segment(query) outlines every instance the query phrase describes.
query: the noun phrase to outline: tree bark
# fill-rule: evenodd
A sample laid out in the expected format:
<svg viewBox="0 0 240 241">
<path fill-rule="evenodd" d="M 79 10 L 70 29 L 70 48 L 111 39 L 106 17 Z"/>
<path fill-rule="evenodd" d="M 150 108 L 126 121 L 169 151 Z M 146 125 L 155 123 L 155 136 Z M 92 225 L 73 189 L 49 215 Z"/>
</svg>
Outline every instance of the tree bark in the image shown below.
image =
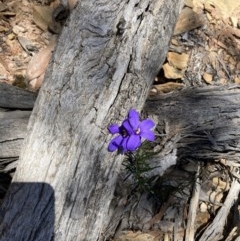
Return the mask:
<svg viewBox="0 0 240 241">
<path fill-rule="evenodd" d="M 107 127 L 110 123 L 122 121 L 131 107 L 141 110 L 152 82 L 159 70 L 165 58 L 168 48 L 169 41 L 178 15 L 182 5 L 182 1 L 172 1 L 162 0 L 150 1 L 146 0 L 120 1 L 95 1 L 83 0 L 78 3 L 61 35 L 44 83 L 41 89 L 29 122 L 29 133 L 26 139 L 15 175 L 2 207 L 1 240 L 5 241 L 14 240 L 42 240 L 46 241 L 51 240 L 100 240 L 101 234 L 108 222 L 108 210 L 122 158 L 106 151 L 110 137 L 107 131 Z"/>
</svg>

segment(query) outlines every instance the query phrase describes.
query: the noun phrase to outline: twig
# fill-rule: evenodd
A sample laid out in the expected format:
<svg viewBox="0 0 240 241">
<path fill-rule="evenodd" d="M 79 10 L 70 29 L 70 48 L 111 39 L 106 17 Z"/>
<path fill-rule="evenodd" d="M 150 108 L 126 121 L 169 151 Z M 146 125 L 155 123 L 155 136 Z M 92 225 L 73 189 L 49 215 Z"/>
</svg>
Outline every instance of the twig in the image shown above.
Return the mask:
<svg viewBox="0 0 240 241">
<path fill-rule="evenodd" d="M 234 178 L 230 189 L 223 206 L 221 208 L 215 217 L 212 223 L 209 225 L 201 236 L 199 240 L 200 241 L 204 241 L 208 240 L 215 241 L 219 240 L 222 236 L 223 230 L 224 230 L 224 226 L 230 210 L 234 202 L 238 197 L 240 190 L 240 184 L 237 179 Z"/>
<path fill-rule="evenodd" d="M 192 197 L 190 203 L 188 215 L 188 220 L 186 230 L 185 240 L 188 241 L 194 241 L 195 226 L 195 222 L 196 218 L 197 210 L 199 199 L 200 191 L 201 189 L 199 177 L 200 171 L 200 165 L 198 161 L 198 166 L 196 175 L 195 188 L 194 186 Z"/>
</svg>

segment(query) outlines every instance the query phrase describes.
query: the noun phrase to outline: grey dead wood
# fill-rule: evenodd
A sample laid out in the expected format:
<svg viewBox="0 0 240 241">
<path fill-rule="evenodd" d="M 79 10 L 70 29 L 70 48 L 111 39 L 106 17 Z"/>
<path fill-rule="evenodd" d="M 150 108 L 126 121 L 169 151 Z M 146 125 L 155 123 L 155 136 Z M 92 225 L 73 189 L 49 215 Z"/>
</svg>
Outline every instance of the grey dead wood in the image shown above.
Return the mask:
<svg viewBox="0 0 240 241">
<path fill-rule="evenodd" d="M 236 165 L 239 163 L 239 115 L 240 117 L 238 102 L 240 94 L 240 89 L 238 85 L 232 85 L 221 87 L 187 88 L 180 91 L 167 94 L 162 94 L 149 98 L 144 107 L 144 111 L 147 116 L 152 116 L 158 123 L 157 129 L 160 134 L 164 134 L 161 141 L 162 149 L 161 155 L 150 161 L 157 165 L 157 162 L 167 162 L 170 160 L 171 165 L 182 158 L 192 158 L 206 161 L 223 158 Z M 150 212 L 145 207 L 152 207 L 153 203 L 144 196 L 140 198 L 141 202 L 133 199 L 126 208 L 117 203 L 117 209 L 113 207 L 111 211 L 113 215 L 108 227 L 105 231 L 105 237 L 115 236 L 122 229 L 130 228 L 129 223 L 139 228 L 145 225 L 151 217 Z M 3 139 L 18 139 L 22 147 L 22 141 L 26 133 L 20 130 L 26 130 L 28 120 L 30 113 L 25 111 L 18 111 L 6 112 L 0 112 L 1 122 L 0 129 L 2 130 L 1 135 L 6 137 Z M 202 235 L 202 241 L 211 234 L 213 229 L 217 231 L 213 235 L 220 237 L 223 231 L 225 222 L 229 211 L 234 202 L 239 191 L 238 182 L 233 182 L 232 187 L 235 193 L 230 192 L 223 207 L 210 226 Z M 120 195 L 121 203 L 128 195 L 125 184 L 119 189 L 118 187 L 118 193 L 125 194 L 125 197 Z M 0 153 L 5 153 L 5 157 L 19 156 L 20 147 L 12 154 L 6 149 Z M 4 124 L 4 119 L 9 121 L 7 123 L 12 123 L 12 127 L 7 129 Z M 126 217 L 124 214 L 127 210 L 136 210 L 131 212 L 132 216 Z M 158 173 L 151 173 L 148 175 L 162 175 L 164 170 L 160 169 Z M 190 226 L 189 230 L 192 238 L 195 232 Z M 130 207 L 137 203 L 139 203 L 135 209 Z M 119 201 L 119 197 L 114 199 L 114 202 Z M 22 128 L 13 128 L 20 127 L 22 124 Z M 141 218 L 139 223 L 139 216 Z M 193 225 L 193 218 L 191 225 Z"/>
<path fill-rule="evenodd" d="M 178 161 L 182 159 L 187 159 L 200 160 L 204 162 L 215 160 L 226 160 L 234 166 L 238 166 L 240 161 L 239 153 L 240 149 L 240 130 L 239 126 L 240 120 L 240 112 L 238 107 L 239 103 L 240 89 L 239 85 L 229 85 L 231 86 L 215 87 L 195 88 L 185 89 L 170 95 L 162 95 L 147 101 L 145 107 L 146 110 L 151 110 L 151 114 L 158 116 L 160 129 L 167 135 L 163 139 L 163 143 L 170 139 L 180 135 L 180 138 L 173 147 L 177 148 L 177 153 Z M 224 204 L 221 208 L 211 224 L 204 232 L 199 240 L 219 240 L 223 235 L 225 226 L 230 209 L 237 199 L 240 190 L 239 185 L 239 181 L 234 180 Z M 191 228 L 191 237 L 193 238 L 193 231 Z M 161 105 L 156 105 L 156 102 L 161 102 Z M 233 174 L 237 177 L 240 176 Z"/>
<path fill-rule="evenodd" d="M 239 180 L 238 180 L 234 178 L 227 196 L 225 200 L 224 204 L 220 209 L 214 219 L 212 223 L 208 226 L 199 239 L 199 241 L 203 241 L 208 240 L 216 241 L 221 240 L 224 236 L 223 237 L 224 232 L 224 228 L 227 221 L 227 218 L 231 208 L 236 200 L 238 200 L 238 198 L 240 191 L 240 185 Z"/>
<path fill-rule="evenodd" d="M 5 83 L 0 83 L 0 108 L 15 109 L 27 110 L 31 110 L 32 109 L 36 99 L 37 93 L 31 92 L 27 90 L 22 89 Z"/>
<path fill-rule="evenodd" d="M 18 159 L 19 155 L 22 145 L 23 140 L 26 136 L 27 124 L 37 96 L 37 94 L 20 88 L 3 83 L 0 83 L 0 170 L 6 172 L 13 170 L 16 166 L 16 160 Z"/>
<path fill-rule="evenodd" d="M 83 0 L 78 2 L 60 36 L 56 50 L 46 75 L 45 82 L 41 89 L 29 122 L 29 132 L 24 144 L 14 178 L 2 206 L 0 233 L 1 241 L 20 240 L 28 241 L 51 240 L 64 241 L 99 240 L 109 220 L 108 212 L 120 166 L 123 157 L 107 151 L 107 146 L 111 137 L 108 133 L 107 127 L 110 123 L 119 122 L 125 117 L 129 109 L 133 107 L 140 111 L 146 99 L 149 89 L 165 58 L 174 26 L 182 5 L 182 1 L 170 1 L 166 0 L 96 1 Z"/>
<path fill-rule="evenodd" d="M 31 113 L 31 111 L 24 111 L 18 110 L 10 111 L 5 109 L 1 109 L 3 110 L 0 110 L 0 170 L 4 170 L 7 171 L 5 164 L 9 164 L 18 159 L 18 157 L 20 153 L 23 141 L 26 136 L 27 130 L 27 126 Z M 12 169 L 16 167 L 17 166 L 13 166 Z"/>
<path fill-rule="evenodd" d="M 239 107 L 240 89 L 240 85 L 229 85 L 231 86 L 192 88 L 185 88 L 178 92 L 174 92 L 167 94 L 160 94 L 152 97 L 147 100 L 143 109 L 146 116 L 150 116 L 158 122 L 156 130 L 161 136 L 160 147 L 161 153 L 148 163 L 154 162 L 156 166 L 166 161 L 166 157 L 170 160 L 180 161 L 186 159 L 205 162 L 222 159 L 227 159 L 229 167 L 239 165 L 240 131 L 239 125 L 240 121 L 240 111 Z M 148 213 L 154 214 L 153 203 L 145 198 L 145 203 L 141 203 L 141 197 L 134 198 L 126 205 L 122 204 L 128 202 L 123 199 L 127 196 L 129 189 L 128 183 L 124 183 L 121 178 L 117 187 L 116 195 L 114 201 L 118 204 L 108 228 L 108 233 L 114 234 L 114 230 L 122 229 L 120 230 L 128 229 L 132 227 L 139 229 L 143 227 L 152 228 L 149 224 L 152 220 Z M 231 207 L 233 205 L 239 190 L 238 182 L 233 182 L 231 189 L 220 213 L 212 223 L 211 227 L 204 234 L 202 240 L 209 240 L 205 237 L 211 236 L 212 230 L 215 230 L 214 235 L 219 238 L 224 231 L 225 224 Z M 193 240 L 196 234 L 194 228 L 195 213 L 199 193 L 193 201 L 192 199 L 193 210 L 189 210 L 190 217 L 186 233 L 189 239 Z M 139 203 L 146 208 L 138 208 Z M 161 169 L 159 175 L 163 174 Z M 118 207 L 122 205 L 122 210 Z M 145 218 L 141 219 L 142 215 Z M 197 189 L 199 192 L 199 185 Z M 220 216 L 221 222 L 219 220 Z"/>
<path fill-rule="evenodd" d="M 233 162 L 239 162 L 239 150 L 240 137 L 239 139 L 240 130 L 239 126 L 240 120 L 240 111 L 238 107 L 239 103 L 240 88 L 239 85 L 229 85 L 231 86 L 192 88 L 187 88 L 177 92 L 164 95 L 159 95 L 148 100 L 145 105 L 144 109 L 151 114 L 156 116 L 159 121 L 159 127 L 166 135 L 164 139 L 170 139 L 176 135 L 181 137 L 174 146 L 179 150 L 177 154 L 178 158 L 194 157 L 204 161 L 212 159 L 226 159 Z M 159 105 L 156 103 L 162 103 Z"/>
<path fill-rule="evenodd" d="M 201 164 L 197 163 L 196 182 L 195 180 L 194 187 L 192 193 L 192 195 L 189 206 L 187 223 L 186 227 L 185 240 L 192 241 L 196 240 L 195 239 L 195 237 L 196 227 L 195 229 L 197 213 L 199 202 L 199 197 L 201 188 L 200 179 L 200 165 Z"/>
</svg>

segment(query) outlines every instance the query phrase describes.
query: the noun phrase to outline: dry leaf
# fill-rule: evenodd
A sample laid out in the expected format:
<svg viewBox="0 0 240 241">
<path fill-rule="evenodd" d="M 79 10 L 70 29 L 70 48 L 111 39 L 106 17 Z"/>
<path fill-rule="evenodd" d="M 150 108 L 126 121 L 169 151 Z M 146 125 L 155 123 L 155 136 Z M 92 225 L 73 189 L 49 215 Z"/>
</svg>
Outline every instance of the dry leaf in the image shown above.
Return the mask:
<svg viewBox="0 0 240 241">
<path fill-rule="evenodd" d="M 216 70 L 216 66 L 218 54 L 214 51 L 210 51 L 210 52 L 208 56 L 209 61 L 213 68 Z"/>
<path fill-rule="evenodd" d="M 36 25 L 40 28 L 45 31 L 49 28 L 47 27 L 52 24 L 52 15 L 53 9 L 48 6 L 37 6 L 35 5 L 32 7 L 33 11 L 33 20 Z"/>
<path fill-rule="evenodd" d="M 27 70 L 26 77 L 27 81 L 30 81 L 42 75 L 45 71 L 47 67 L 52 54 L 52 52 L 55 46 L 55 42 L 53 43 L 52 43 L 46 48 L 40 51 L 40 52 L 33 56 L 28 65 Z"/>
<path fill-rule="evenodd" d="M 201 26 L 204 25 L 204 20 L 202 16 L 194 12 L 191 8 L 185 7 L 181 12 L 178 18 L 174 31 L 174 35 L 177 35 L 182 33 L 187 32 L 191 30 Z"/>
<path fill-rule="evenodd" d="M 168 64 L 170 63 L 167 63 L 163 65 L 164 76 L 169 79 L 181 79 L 183 76 L 184 71 L 179 70 L 174 67 L 170 65 Z"/>
<path fill-rule="evenodd" d="M 186 68 L 188 63 L 189 57 L 189 55 L 185 53 L 180 54 L 173 52 L 168 52 L 167 57 L 168 62 L 174 67 L 179 69 L 182 70 Z"/>
<path fill-rule="evenodd" d="M 194 6 L 199 7 L 204 6 L 205 9 L 212 13 L 212 15 L 215 19 L 220 18 L 221 18 L 225 19 L 230 17 L 231 15 L 232 17 L 232 12 L 238 7 L 240 6 L 240 1 L 236 0 L 193 0 L 193 2 Z"/>
</svg>

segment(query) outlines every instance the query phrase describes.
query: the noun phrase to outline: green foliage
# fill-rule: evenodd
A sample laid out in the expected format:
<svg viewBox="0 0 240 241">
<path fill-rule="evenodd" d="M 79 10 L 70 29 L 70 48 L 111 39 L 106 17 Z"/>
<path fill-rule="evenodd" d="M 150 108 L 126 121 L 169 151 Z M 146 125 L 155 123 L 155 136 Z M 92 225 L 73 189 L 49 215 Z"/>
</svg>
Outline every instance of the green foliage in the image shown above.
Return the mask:
<svg viewBox="0 0 240 241">
<path fill-rule="evenodd" d="M 147 192 L 155 198 L 162 203 L 163 202 L 167 201 L 170 196 L 182 197 L 183 198 L 187 196 L 186 190 L 189 190 L 189 186 L 190 188 L 194 182 L 194 176 L 189 175 L 189 178 L 187 179 L 183 176 L 175 176 L 174 172 L 161 176 L 152 173 L 153 169 L 161 167 L 159 159 L 159 165 L 153 166 L 151 160 L 158 155 L 160 151 L 154 153 L 154 143 L 144 142 L 141 147 L 134 152 L 127 152 L 126 157 L 123 163 L 126 169 L 130 173 L 127 178 L 132 175 L 134 181 L 136 186 L 134 189 L 134 192 Z"/>
<path fill-rule="evenodd" d="M 153 167 L 149 164 L 149 160 L 154 156 L 158 154 L 158 152 L 154 152 L 153 144 L 149 142 L 144 142 L 140 148 L 134 153 L 130 152 L 126 153 L 126 158 L 123 163 L 123 164 L 128 171 L 132 174 L 134 179 L 136 182 L 138 191 L 142 191 L 153 192 L 152 188 L 152 184 L 154 177 L 149 176 L 148 173 L 159 166 L 155 166 Z"/>
</svg>

